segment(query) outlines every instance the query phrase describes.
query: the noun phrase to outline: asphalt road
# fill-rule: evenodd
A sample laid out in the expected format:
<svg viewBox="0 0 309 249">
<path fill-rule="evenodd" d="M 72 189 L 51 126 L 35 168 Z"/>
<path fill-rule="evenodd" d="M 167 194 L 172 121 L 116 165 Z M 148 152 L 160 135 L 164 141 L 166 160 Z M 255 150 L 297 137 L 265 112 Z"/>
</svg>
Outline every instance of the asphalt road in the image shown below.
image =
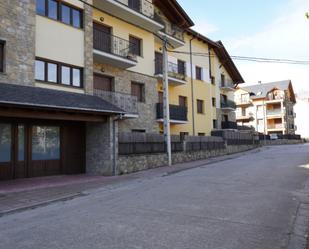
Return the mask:
<svg viewBox="0 0 309 249">
<path fill-rule="evenodd" d="M 89 249 L 172 249 L 261 249 L 304 248 L 304 234 L 309 227 L 309 145 L 304 145 L 267 147 L 256 153 L 249 153 L 238 158 L 192 169 L 165 176 L 141 179 L 117 185 L 94 190 L 84 197 L 6 216 L 0 218 L 0 249 L 50 249 Z"/>
</svg>

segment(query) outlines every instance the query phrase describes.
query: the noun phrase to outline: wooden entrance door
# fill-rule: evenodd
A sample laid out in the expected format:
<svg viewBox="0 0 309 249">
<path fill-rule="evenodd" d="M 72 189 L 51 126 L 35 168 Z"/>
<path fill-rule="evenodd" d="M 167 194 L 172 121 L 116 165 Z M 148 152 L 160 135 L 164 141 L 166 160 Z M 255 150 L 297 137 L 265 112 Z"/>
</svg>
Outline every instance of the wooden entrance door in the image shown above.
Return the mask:
<svg viewBox="0 0 309 249">
<path fill-rule="evenodd" d="M 24 124 L 8 123 L 0 123 L 0 180 L 6 180 L 27 177 L 26 162 L 26 134 L 25 132 L 26 128 Z"/>
</svg>

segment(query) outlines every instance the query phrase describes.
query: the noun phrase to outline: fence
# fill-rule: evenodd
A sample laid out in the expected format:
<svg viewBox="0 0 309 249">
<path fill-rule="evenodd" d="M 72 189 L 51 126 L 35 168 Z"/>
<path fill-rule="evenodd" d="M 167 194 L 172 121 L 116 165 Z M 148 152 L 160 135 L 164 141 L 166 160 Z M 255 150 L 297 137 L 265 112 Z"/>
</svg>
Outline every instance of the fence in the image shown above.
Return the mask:
<svg viewBox="0 0 309 249">
<path fill-rule="evenodd" d="M 120 133 L 118 138 L 119 146 L 119 155 L 145 154 L 151 154 L 162 153 L 166 152 L 166 147 L 164 139 L 164 135 L 158 134 L 134 133 Z M 187 137 L 175 136 L 171 136 L 172 146 L 172 152 L 186 152 L 193 151 L 210 150 L 208 151 L 214 150 L 225 149 L 225 143 L 223 139 L 219 137 L 213 137 L 209 136 L 201 137 L 185 136 Z"/>
<path fill-rule="evenodd" d="M 225 140 L 227 145 L 251 145 L 256 143 L 256 140 L 254 132 L 250 131 L 243 131 L 223 130 L 213 130 L 211 134 L 212 136 L 216 136 L 221 137 Z"/>
</svg>

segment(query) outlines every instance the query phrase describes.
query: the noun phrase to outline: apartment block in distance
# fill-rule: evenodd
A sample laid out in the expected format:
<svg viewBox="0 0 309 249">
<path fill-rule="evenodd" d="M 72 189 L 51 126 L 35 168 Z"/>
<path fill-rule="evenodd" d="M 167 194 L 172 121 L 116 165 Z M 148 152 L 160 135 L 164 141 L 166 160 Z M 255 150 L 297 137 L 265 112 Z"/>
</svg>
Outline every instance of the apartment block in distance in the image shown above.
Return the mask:
<svg viewBox="0 0 309 249">
<path fill-rule="evenodd" d="M 258 132 L 266 134 L 295 134 L 297 128 L 294 121 L 296 114 L 294 111 L 294 105 L 296 104 L 296 100 L 291 80 L 286 80 L 284 81 L 273 82 L 241 87 L 243 86 L 238 87 L 235 98 L 237 106 L 236 117 L 239 125 L 251 126 L 255 128 Z"/>
</svg>

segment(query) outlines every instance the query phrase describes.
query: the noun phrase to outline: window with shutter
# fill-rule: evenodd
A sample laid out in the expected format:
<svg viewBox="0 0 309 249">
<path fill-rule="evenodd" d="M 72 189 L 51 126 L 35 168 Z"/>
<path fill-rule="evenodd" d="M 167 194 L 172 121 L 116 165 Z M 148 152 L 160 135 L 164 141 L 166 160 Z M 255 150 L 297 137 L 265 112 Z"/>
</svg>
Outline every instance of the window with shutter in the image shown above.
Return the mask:
<svg viewBox="0 0 309 249">
<path fill-rule="evenodd" d="M 131 94 L 134 96 L 136 96 L 139 102 L 145 102 L 144 93 L 144 84 L 133 82 L 131 84 Z"/>
<path fill-rule="evenodd" d="M 142 40 L 138 38 L 131 36 L 129 36 L 129 40 L 130 44 L 129 50 L 131 54 L 139 56 L 142 56 L 142 52 L 141 50 L 142 46 L 141 43 L 142 45 Z"/>
<path fill-rule="evenodd" d="M 4 72 L 4 42 L 1 42 L 0 40 L 0 72 Z"/>
<path fill-rule="evenodd" d="M 197 66 L 196 67 L 196 79 L 198 80 L 202 80 L 202 68 Z"/>
<path fill-rule="evenodd" d="M 113 78 L 110 77 L 97 74 L 95 74 L 94 77 L 94 88 L 99 90 L 108 91 L 113 91 Z"/>
<path fill-rule="evenodd" d="M 179 96 L 179 106 L 186 107 L 187 107 L 187 97 L 183 96 Z"/>
<path fill-rule="evenodd" d="M 202 100 L 197 100 L 197 113 L 199 114 L 203 114 L 204 112 L 204 101 Z"/>
</svg>

